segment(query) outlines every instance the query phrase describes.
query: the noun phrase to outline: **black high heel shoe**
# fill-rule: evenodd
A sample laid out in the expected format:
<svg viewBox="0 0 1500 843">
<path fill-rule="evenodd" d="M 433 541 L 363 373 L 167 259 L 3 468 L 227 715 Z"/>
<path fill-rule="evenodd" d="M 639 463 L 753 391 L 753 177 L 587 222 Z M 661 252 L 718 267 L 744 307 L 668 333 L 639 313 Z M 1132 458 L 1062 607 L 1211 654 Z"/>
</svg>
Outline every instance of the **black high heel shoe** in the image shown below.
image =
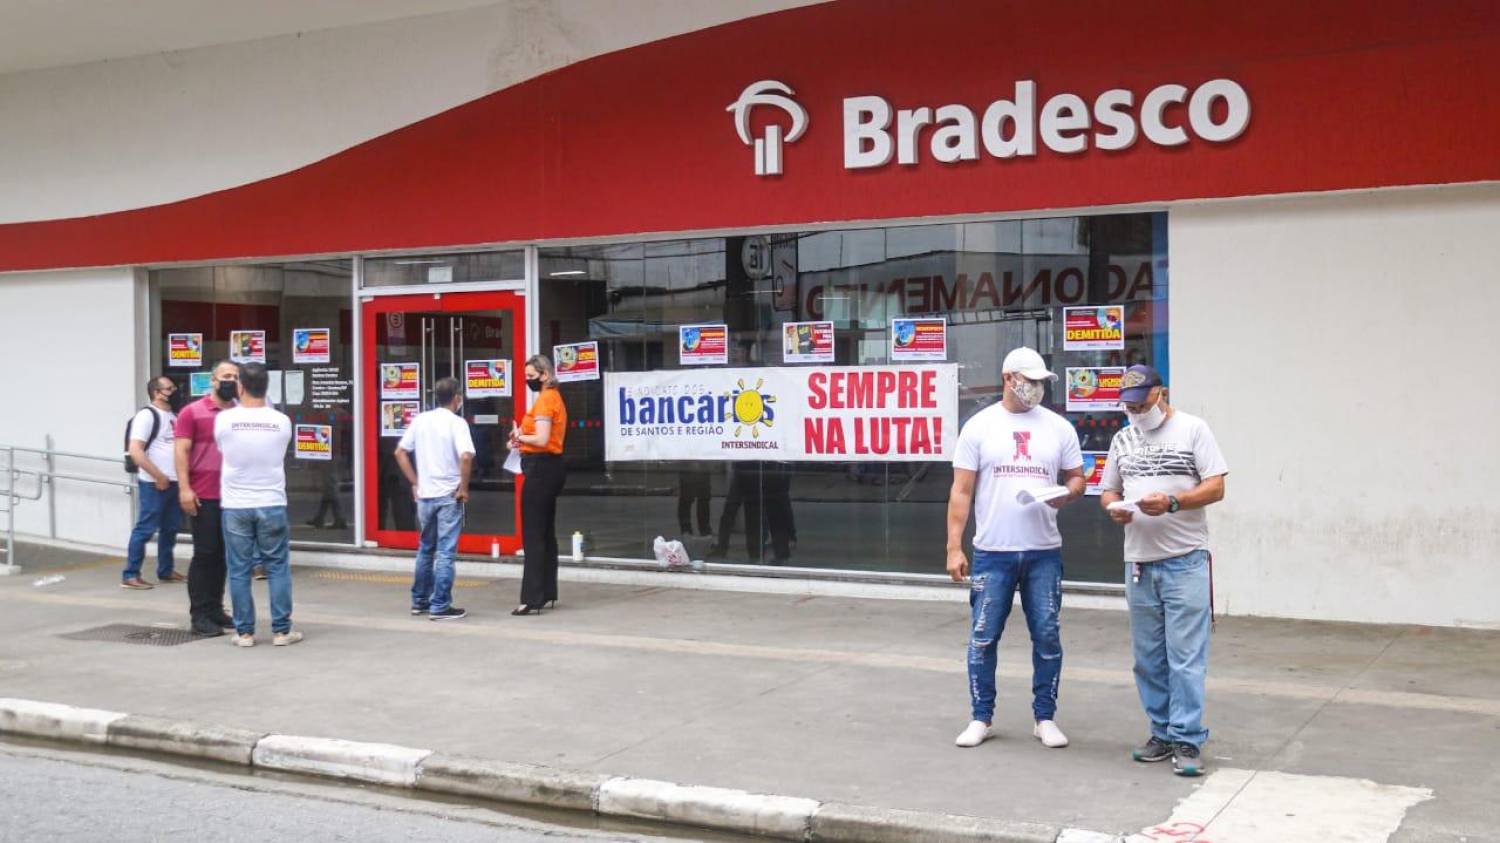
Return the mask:
<svg viewBox="0 0 1500 843">
<path fill-rule="evenodd" d="M 539 615 L 542 613 L 542 607 L 538 606 L 534 607 L 524 604 L 511 611 L 511 615 L 515 616 L 532 615 L 532 614 Z"/>
</svg>

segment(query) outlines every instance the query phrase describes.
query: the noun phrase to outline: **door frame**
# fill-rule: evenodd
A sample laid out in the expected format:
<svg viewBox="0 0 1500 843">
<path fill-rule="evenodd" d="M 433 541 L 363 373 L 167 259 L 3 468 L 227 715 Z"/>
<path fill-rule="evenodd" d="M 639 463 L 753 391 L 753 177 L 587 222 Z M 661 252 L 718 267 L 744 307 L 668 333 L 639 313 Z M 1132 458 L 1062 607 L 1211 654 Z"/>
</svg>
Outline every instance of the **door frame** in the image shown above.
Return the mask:
<svg viewBox="0 0 1500 843">
<path fill-rule="evenodd" d="M 388 313 L 420 311 L 458 314 L 487 310 L 508 310 L 514 327 L 511 349 L 512 365 L 512 389 L 528 355 L 527 336 L 527 298 L 521 290 L 441 292 L 404 295 L 384 295 L 367 298 L 360 302 L 362 379 L 378 378 L 379 368 L 376 356 L 378 318 Z M 415 531 L 388 530 L 379 528 L 379 476 L 373 468 L 379 464 L 379 450 L 383 439 L 380 434 L 379 412 L 380 392 L 378 383 L 371 381 L 364 390 L 363 411 L 365 419 L 363 450 L 366 467 L 362 506 L 367 527 L 366 540 L 384 548 L 416 550 L 419 539 Z M 512 534 L 461 534 L 458 549 L 461 553 L 488 554 L 493 540 L 498 543 L 501 554 L 514 554 L 521 546 L 521 494 L 524 478 L 517 474 L 514 498 L 516 532 Z M 528 407 L 527 395 L 516 393 L 513 399 L 513 423 L 519 424 Z"/>
</svg>

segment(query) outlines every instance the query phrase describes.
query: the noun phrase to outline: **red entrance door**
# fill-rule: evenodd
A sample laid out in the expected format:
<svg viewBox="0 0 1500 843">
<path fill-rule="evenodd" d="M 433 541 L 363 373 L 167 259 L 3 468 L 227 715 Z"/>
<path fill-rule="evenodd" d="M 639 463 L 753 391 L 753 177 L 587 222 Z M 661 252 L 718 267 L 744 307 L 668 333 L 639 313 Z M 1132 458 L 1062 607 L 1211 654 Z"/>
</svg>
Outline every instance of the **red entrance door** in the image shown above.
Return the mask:
<svg viewBox="0 0 1500 843">
<path fill-rule="evenodd" d="M 414 549 L 418 543 L 412 491 L 393 455 L 402 431 L 416 413 L 434 407 L 433 386 L 441 377 L 456 377 L 464 397 L 462 415 L 470 425 L 476 452 L 460 550 L 467 553 L 488 553 L 496 545 L 502 553 L 514 553 L 520 546 L 519 479 L 503 470 L 509 432 L 524 414 L 523 368 L 525 356 L 524 297 L 512 291 L 377 297 L 363 304 L 365 394 L 367 475 L 365 493 L 367 533 L 381 547 Z"/>
</svg>

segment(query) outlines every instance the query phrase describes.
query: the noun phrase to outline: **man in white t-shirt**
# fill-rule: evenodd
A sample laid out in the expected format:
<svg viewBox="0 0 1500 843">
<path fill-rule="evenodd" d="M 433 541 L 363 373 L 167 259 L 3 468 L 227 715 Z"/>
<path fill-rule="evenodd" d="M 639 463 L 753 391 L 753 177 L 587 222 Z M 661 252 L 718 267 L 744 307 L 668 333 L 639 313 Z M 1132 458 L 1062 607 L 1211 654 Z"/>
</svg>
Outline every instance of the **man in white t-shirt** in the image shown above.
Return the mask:
<svg viewBox="0 0 1500 843">
<path fill-rule="evenodd" d="M 1122 379 L 1121 401 L 1131 424 L 1114 435 L 1103 474 L 1101 503 L 1113 521 L 1125 526 L 1126 593 L 1130 611 L 1137 690 L 1150 723 L 1151 737 L 1132 753 L 1135 761 L 1150 762 L 1172 759 L 1177 774 L 1192 777 L 1203 773 L 1200 749 L 1209 732 L 1202 724 L 1207 660 L 1212 617 L 1212 580 L 1206 507 L 1222 499 L 1228 467 L 1206 422 L 1169 406 L 1163 381 L 1153 367 L 1138 365 L 1128 368 Z"/>
<path fill-rule="evenodd" d="M 454 560 L 460 535 L 475 451 L 468 423 L 458 413 L 462 405 L 458 380 L 445 376 L 434 383 L 435 408 L 418 415 L 404 432 L 394 453 L 398 466 L 412 486 L 417 506 L 419 538 L 411 597 L 411 614 L 426 614 L 434 621 L 462 619 L 466 610 L 452 606 L 451 593 L 454 577 Z M 409 454 L 416 453 L 417 466 L 414 470 Z"/>
<path fill-rule="evenodd" d="M 169 377 L 155 377 L 148 382 L 146 390 L 150 405 L 141 409 L 132 420 L 127 435 L 129 457 L 137 468 L 139 515 L 128 542 L 127 556 L 121 586 L 128 589 L 149 589 L 154 587 L 141 578 L 145 548 L 153 534 L 157 535 L 157 579 L 163 583 L 185 582 L 188 578 L 175 571 L 174 548 L 181 519 L 174 451 L 174 428 L 176 416 L 172 409 L 172 400 L 177 388 Z"/>
<path fill-rule="evenodd" d="M 270 374 L 262 363 L 246 363 L 239 366 L 239 405 L 219 413 L 214 420 L 214 440 L 222 456 L 221 493 L 220 503 L 235 631 L 230 641 L 238 647 L 253 647 L 256 618 L 252 589 L 252 569 L 261 567 L 269 584 L 274 646 L 292 645 L 303 639 L 302 632 L 291 630 L 292 586 L 289 565 L 289 531 L 284 464 L 293 429 L 289 418 L 265 403 Z"/>
<path fill-rule="evenodd" d="M 947 571 L 957 583 L 970 576 L 971 631 L 967 659 L 973 720 L 954 742 L 961 747 L 975 747 L 993 735 L 997 647 L 1018 588 L 1032 643 L 1034 735 L 1047 747 L 1065 747 L 1068 740 L 1054 721 L 1062 660 L 1059 621 L 1062 573 L 1061 538 L 1056 525 L 1057 509 L 1085 494 L 1081 451 L 1076 431 L 1065 419 L 1041 405 L 1047 381 L 1057 380 L 1036 351 L 1022 347 L 1009 352 L 1002 364 L 1003 401 L 978 412 L 963 425 L 956 447 L 947 517 Z M 976 524 L 972 570 L 963 548 L 963 536 L 972 505 Z"/>
</svg>

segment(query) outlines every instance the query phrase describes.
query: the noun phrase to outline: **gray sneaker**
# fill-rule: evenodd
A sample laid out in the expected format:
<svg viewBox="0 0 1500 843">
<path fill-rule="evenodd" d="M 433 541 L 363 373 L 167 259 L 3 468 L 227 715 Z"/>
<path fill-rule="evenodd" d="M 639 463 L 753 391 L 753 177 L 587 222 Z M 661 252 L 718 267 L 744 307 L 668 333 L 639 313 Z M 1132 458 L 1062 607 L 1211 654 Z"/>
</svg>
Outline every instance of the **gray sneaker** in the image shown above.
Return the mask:
<svg viewBox="0 0 1500 843">
<path fill-rule="evenodd" d="M 1138 762 L 1158 762 L 1173 757 L 1174 745 L 1170 742 L 1152 736 L 1146 743 L 1133 750 L 1132 759 Z"/>
<path fill-rule="evenodd" d="M 1205 766 L 1201 760 L 1199 748 L 1191 744 L 1183 742 L 1179 742 L 1174 745 L 1172 756 L 1174 771 L 1178 776 L 1197 777 L 1203 774 Z"/>
</svg>

